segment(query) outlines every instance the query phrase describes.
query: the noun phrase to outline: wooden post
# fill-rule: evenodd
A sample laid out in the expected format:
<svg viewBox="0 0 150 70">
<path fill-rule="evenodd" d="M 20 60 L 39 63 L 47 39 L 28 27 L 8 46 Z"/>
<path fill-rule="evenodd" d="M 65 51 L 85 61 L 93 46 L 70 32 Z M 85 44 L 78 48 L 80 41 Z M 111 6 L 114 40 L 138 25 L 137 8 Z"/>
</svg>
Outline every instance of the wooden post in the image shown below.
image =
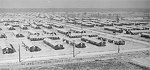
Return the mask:
<svg viewBox="0 0 150 70">
<path fill-rule="evenodd" d="M 82 25 L 82 21 L 81 23 L 81 31 L 84 31 L 83 30 Z M 82 32 L 81 33 L 81 39 L 82 37 Z"/>
<path fill-rule="evenodd" d="M 20 49 L 20 43 L 19 45 L 19 62 L 21 62 L 21 58 Z"/>
<path fill-rule="evenodd" d="M 75 43 L 73 46 L 73 57 L 75 57 Z M 73 41 L 74 43 L 74 40 Z"/>
<path fill-rule="evenodd" d="M 120 53 L 120 48 L 118 44 L 118 53 Z"/>
</svg>

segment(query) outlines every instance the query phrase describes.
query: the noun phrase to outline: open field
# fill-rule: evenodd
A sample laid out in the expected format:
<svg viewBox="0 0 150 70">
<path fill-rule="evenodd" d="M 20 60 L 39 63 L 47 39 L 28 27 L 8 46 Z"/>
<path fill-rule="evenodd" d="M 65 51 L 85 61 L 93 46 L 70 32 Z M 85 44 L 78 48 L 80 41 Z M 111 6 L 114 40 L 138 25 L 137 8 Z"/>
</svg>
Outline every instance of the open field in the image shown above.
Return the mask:
<svg viewBox="0 0 150 70">
<path fill-rule="evenodd" d="M 139 67 L 126 62 L 115 60 L 107 60 L 105 61 L 95 61 L 83 62 L 73 63 L 59 64 L 54 65 L 38 66 L 29 67 L 17 69 L 16 70 L 145 70 L 146 68 Z M 14 69 L 15 70 L 15 67 Z"/>
<path fill-rule="evenodd" d="M 45 60 L 43 59 L 44 60 L 34 61 L 30 61 L 18 63 L 12 63 L 4 65 L 0 65 L 3 67 L 1 68 L 0 69 L 5 69 L 18 70 L 22 69 L 24 70 L 28 69 L 26 70 L 39 69 L 46 68 L 46 70 L 50 68 L 58 70 L 60 69 L 61 70 L 68 69 L 66 70 L 72 69 L 72 68 L 76 70 L 76 69 L 80 68 L 84 70 L 88 69 L 94 69 L 96 70 L 100 68 L 101 69 L 105 69 L 109 70 L 111 68 L 115 70 L 117 65 L 118 66 L 120 66 L 116 68 L 120 68 L 119 69 L 123 67 L 123 69 L 128 70 L 148 70 L 148 68 L 138 65 L 131 63 L 129 59 L 134 59 L 144 57 L 144 58 L 150 56 L 146 54 L 150 52 L 147 51 L 137 51 L 135 52 L 131 52 L 116 54 L 99 55 L 98 54 L 96 55 L 91 55 L 90 57 L 88 56 L 84 56 L 73 58 L 68 57 L 62 58 L 54 58 Z M 93 63 L 95 67 L 93 68 L 92 65 Z M 109 66 L 110 64 L 110 68 L 107 68 L 107 66 Z"/>
</svg>

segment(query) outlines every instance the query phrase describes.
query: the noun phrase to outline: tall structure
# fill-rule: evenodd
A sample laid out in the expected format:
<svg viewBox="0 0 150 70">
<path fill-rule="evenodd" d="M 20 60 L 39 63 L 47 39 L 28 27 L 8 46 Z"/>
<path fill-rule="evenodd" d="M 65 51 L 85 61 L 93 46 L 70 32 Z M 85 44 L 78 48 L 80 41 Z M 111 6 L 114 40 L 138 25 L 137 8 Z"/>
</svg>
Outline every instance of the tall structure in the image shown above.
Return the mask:
<svg viewBox="0 0 150 70">
<path fill-rule="evenodd" d="M 120 15 L 116 14 L 116 22 L 119 23 L 119 16 Z"/>
</svg>

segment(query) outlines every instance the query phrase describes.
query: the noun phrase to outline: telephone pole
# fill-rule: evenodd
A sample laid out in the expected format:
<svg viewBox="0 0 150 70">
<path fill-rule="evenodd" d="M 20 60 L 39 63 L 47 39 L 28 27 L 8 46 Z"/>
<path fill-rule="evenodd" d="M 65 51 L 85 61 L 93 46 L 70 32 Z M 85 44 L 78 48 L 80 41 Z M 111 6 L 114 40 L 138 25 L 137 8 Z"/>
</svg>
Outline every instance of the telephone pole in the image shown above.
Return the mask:
<svg viewBox="0 0 150 70">
<path fill-rule="evenodd" d="M 20 49 L 20 43 L 19 45 L 19 62 L 21 62 L 21 58 Z"/>
<path fill-rule="evenodd" d="M 118 53 L 120 53 L 120 48 L 118 44 Z"/>
<path fill-rule="evenodd" d="M 73 57 L 75 57 L 75 43 L 73 46 Z M 73 44 L 75 42 L 73 39 Z"/>
<path fill-rule="evenodd" d="M 118 24 L 119 22 L 120 18 L 119 20 L 119 14 L 116 14 L 116 20 Z"/>
</svg>

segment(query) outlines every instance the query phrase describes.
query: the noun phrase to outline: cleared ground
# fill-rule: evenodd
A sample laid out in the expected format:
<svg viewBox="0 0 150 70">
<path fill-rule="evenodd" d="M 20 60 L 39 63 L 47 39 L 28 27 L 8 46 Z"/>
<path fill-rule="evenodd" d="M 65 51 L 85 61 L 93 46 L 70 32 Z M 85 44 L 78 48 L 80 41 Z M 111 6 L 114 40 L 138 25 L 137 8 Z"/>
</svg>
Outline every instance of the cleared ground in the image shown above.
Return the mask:
<svg viewBox="0 0 150 70">
<path fill-rule="evenodd" d="M 17 38 L 13 35 L 12 31 L 8 30 L 6 27 L 2 26 L 0 27 L 6 32 L 6 36 L 8 37 L 7 41 L 13 43 L 14 47 L 16 51 L 15 53 L 9 54 L 4 54 L 0 53 L 1 59 L 0 57 L 0 62 L 6 60 L 15 60 L 19 58 L 18 56 L 19 54 L 18 49 L 20 44 L 21 50 L 21 60 L 23 61 L 29 58 L 46 57 L 55 56 L 64 55 L 68 55 L 73 54 L 73 46 L 69 45 L 70 44 L 63 43 L 65 49 L 59 50 L 55 50 L 53 49 L 49 46 L 43 43 L 43 41 L 32 41 L 33 44 L 41 48 L 43 50 L 36 52 L 32 52 L 26 51 L 24 47 L 23 48 L 21 44 L 22 40 L 27 39 L 26 37 L 21 38 Z M 75 55 L 78 56 L 78 54 L 92 53 L 99 52 L 107 52 L 112 51 L 116 52 L 118 51 L 118 47 L 120 47 L 120 52 L 126 50 L 139 49 L 144 48 L 148 48 L 148 46 L 143 44 L 138 43 L 130 41 L 126 41 L 126 44 L 125 45 L 121 45 L 119 46 L 115 45 L 112 43 L 107 42 L 106 45 L 106 46 L 99 47 L 88 43 L 84 42 L 86 46 L 86 48 L 75 48 Z M 27 30 L 21 30 L 21 33 L 26 36 L 28 35 Z M 30 30 L 34 30 L 40 32 L 42 35 L 42 29 L 43 29 L 45 28 L 35 30 L 35 29 L 29 27 Z M 64 38 L 67 36 L 64 36 L 64 35 L 57 32 L 58 36 L 60 36 L 60 38 Z M 17 31 L 20 31 L 20 28 L 19 27 L 15 27 Z M 67 29 L 70 27 L 65 27 L 65 29 Z M 54 30 L 55 32 L 57 28 L 54 28 Z M 0 52 L 2 52 L 1 48 L 0 47 Z M 81 43 L 80 37 L 78 41 L 80 41 Z M 4 40 L 6 39 L 2 39 L 0 40 Z"/>
<path fill-rule="evenodd" d="M 101 61 L 92 61 L 84 62 L 70 63 L 60 64 L 50 65 L 46 64 L 48 65 L 36 66 L 28 67 L 24 67 L 17 69 L 19 68 L 14 68 L 10 70 L 148 70 L 145 68 L 141 67 L 131 64 L 127 62 L 116 60 L 107 60 L 103 61 L 103 60 Z M 10 69 L 8 68 L 2 68 L 5 69 Z"/>
</svg>

